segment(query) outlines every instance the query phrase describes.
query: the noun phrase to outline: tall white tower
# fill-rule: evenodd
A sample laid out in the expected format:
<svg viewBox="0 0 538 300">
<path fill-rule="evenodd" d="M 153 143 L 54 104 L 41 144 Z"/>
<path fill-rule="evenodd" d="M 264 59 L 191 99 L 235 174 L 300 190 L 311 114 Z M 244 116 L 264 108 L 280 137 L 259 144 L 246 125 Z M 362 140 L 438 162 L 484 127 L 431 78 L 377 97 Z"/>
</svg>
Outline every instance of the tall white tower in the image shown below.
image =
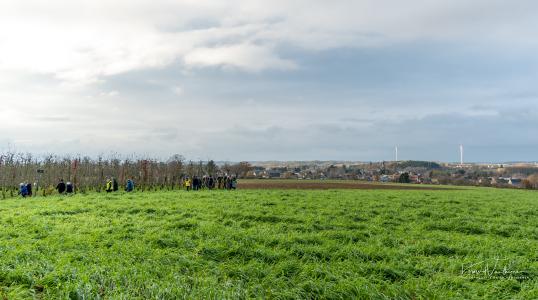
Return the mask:
<svg viewBox="0 0 538 300">
<path fill-rule="evenodd" d="M 398 146 L 395 146 L 395 161 L 398 162 Z"/>
<path fill-rule="evenodd" d="M 460 165 L 464 166 L 463 165 L 464 161 L 464 148 L 463 144 L 460 144 Z"/>
</svg>

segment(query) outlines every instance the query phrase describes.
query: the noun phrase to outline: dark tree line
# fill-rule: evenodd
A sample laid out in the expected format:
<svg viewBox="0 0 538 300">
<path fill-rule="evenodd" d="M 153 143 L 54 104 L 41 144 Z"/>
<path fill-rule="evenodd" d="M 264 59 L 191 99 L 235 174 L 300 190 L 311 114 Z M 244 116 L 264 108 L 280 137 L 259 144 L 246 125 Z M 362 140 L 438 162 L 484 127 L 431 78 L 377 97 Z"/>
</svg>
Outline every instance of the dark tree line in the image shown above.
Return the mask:
<svg viewBox="0 0 538 300">
<path fill-rule="evenodd" d="M 187 161 L 182 155 L 174 155 L 165 161 L 149 158 L 131 156 L 121 158 L 115 154 L 107 157 L 101 156 L 94 158 L 86 156 L 68 156 L 62 157 L 54 155 L 50 155 L 43 157 L 36 157 L 29 153 L 0 153 L 0 189 L 2 198 L 12 197 L 17 194 L 19 183 L 33 183 L 37 189 L 37 195 L 44 196 L 52 194 L 56 185 L 60 179 L 74 184 L 76 192 L 103 191 L 106 178 L 112 177 L 117 179 L 122 185 L 129 179 L 133 179 L 136 183 L 137 189 L 141 190 L 174 189 L 180 189 L 182 178 L 197 176 L 226 174 L 243 178 L 250 169 L 249 163 L 227 164 L 219 167 L 214 161 Z"/>
</svg>

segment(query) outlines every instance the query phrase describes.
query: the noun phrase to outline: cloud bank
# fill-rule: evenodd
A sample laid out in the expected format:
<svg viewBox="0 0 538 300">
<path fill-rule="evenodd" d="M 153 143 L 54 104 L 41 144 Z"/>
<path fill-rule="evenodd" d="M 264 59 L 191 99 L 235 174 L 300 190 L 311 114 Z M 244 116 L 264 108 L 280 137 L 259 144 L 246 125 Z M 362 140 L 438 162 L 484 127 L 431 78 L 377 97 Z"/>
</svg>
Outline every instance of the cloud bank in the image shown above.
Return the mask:
<svg viewBox="0 0 538 300">
<path fill-rule="evenodd" d="M 126 1 L 8 0 L 0 2 L 0 133 L 5 143 L 30 151 L 93 153 L 111 151 L 147 153 L 163 156 L 177 152 L 193 157 L 211 157 L 217 159 L 348 159 L 367 160 L 390 159 L 390 149 L 396 144 L 408 149 L 408 159 L 457 160 L 457 144 L 464 142 L 477 149 L 472 160 L 534 160 L 538 144 L 531 134 L 536 128 L 537 92 L 533 79 L 537 74 L 536 10 L 538 6 L 534 1 L 433 1 L 345 1 L 280 1 L 234 0 L 222 2 L 184 0 Z"/>
</svg>

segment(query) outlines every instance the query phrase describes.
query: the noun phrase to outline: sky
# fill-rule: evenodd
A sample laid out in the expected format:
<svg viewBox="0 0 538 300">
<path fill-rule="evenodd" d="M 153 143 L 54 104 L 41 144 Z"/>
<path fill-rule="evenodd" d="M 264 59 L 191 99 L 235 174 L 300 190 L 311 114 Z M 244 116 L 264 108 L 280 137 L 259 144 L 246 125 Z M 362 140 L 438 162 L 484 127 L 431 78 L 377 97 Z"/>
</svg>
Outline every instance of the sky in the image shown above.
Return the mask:
<svg viewBox="0 0 538 300">
<path fill-rule="evenodd" d="M 190 159 L 241 161 L 292 160 L 334 160 L 377 161 L 394 159 L 394 147 L 398 146 L 400 160 L 459 161 L 459 144 L 465 145 L 465 161 L 483 162 L 538 161 L 538 151 L 538 2 L 528 0 L 412 0 L 408 1 L 386 0 L 228 0 L 224 1 L 194 0 L 1 0 L 0 5 L 0 151 L 12 150 L 37 153 L 96 155 L 102 153 L 136 154 L 162 158 L 178 153 Z"/>
</svg>

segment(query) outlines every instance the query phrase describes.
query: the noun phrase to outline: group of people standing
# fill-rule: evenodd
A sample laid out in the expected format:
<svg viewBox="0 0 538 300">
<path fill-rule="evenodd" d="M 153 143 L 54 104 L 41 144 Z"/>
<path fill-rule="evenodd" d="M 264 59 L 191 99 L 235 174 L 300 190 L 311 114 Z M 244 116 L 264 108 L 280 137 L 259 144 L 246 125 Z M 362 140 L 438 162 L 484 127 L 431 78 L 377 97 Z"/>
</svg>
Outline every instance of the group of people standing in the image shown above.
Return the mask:
<svg viewBox="0 0 538 300">
<path fill-rule="evenodd" d="M 119 190 L 119 184 L 117 180 L 112 177 L 107 179 L 105 187 L 105 190 L 107 193 L 116 192 Z M 125 187 L 125 191 L 128 192 L 133 192 L 135 187 L 134 182 L 133 180 L 129 178 L 126 183 Z"/>
<path fill-rule="evenodd" d="M 59 194 L 73 194 L 74 192 L 74 185 L 70 182 L 65 183 L 63 179 L 60 179 L 59 183 L 57 184 L 56 189 L 57 190 Z"/>
<path fill-rule="evenodd" d="M 32 185 L 33 184 L 24 182 L 25 183 L 20 183 L 19 190 L 19 196 L 20 194 L 23 198 L 28 197 L 32 197 L 33 194 L 32 189 Z"/>
<path fill-rule="evenodd" d="M 206 189 L 211 190 L 215 189 L 224 190 L 235 190 L 237 187 L 237 180 L 236 176 L 220 175 L 216 177 L 210 175 L 201 177 L 195 176 L 192 179 L 188 176 L 184 178 L 181 185 L 188 191 L 192 190 L 197 191 Z M 63 179 L 60 179 L 55 189 L 60 195 L 70 195 L 74 193 L 76 187 L 70 182 L 65 183 Z M 119 183 L 114 177 L 107 177 L 105 187 L 105 192 L 110 193 L 119 191 Z M 23 198 L 32 197 L 33 193 L 33 188 L 31 183 L 25 183 L 20 183 L 19 193 Z M 134 180 L 129 178 L 126 182 L 125 189 L 126 192 L 133 192 L 135 188 Z"/>
<path fill-rule="evenodd" d="M 25 183 L 20 183 L 19 187 L 19 191 L 18 194 L 24 198 L 28 197 L 32 197 L 33 195 L 34 185 L 36 188 L 36 193 L 37 191 L 37 183 L 32 184 L 24 182 Z M 59 194 L 65 195 L 65 194 L 69 195 L 74 193 L 74 185 L 70 182 L 65 183 L 63 179 L 60 179 L 55 189 L 56 189 Z"/>
<path fill-rule="evenodd" d="M 194 191 L 206 189 L 213 190 L 213 189 L 228 190 L 235 190 L 237 187 L 237 178 L 234 176 L 217 176 L 216 178 L 210 175 L 211 176 L 204 176 L 201 178 L 195 176 L 191 179 L 190 177 L 186 177 L 183 181 L 183 185 L 187 191 L 194 190 Z"/>
</svg>

